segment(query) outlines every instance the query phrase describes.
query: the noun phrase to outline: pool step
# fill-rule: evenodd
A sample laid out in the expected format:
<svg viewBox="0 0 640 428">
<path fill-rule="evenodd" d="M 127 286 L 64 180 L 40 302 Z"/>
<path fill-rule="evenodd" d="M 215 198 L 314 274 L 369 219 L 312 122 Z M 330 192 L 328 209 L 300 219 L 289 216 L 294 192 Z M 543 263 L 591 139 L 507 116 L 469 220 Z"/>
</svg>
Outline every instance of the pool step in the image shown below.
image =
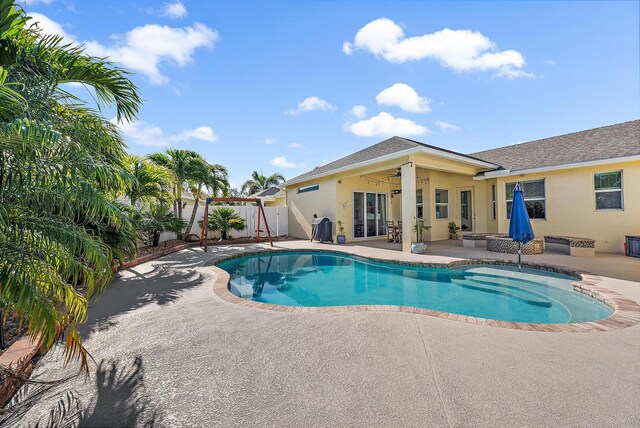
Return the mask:
<svg viewBox="0 0 640 428">
<path fill-rule="evenodd" d="M 470 269 L 472 270 L 465 271 L 466 275 L 473 275 L 474 278 L 480 278 L 493 280 L 497 278 L 502 279 L 507 279 L 512 283 L 516 283 L 534 287 L 556 286 L 554 283 L 559 280 L 564 280 L 564 278 L 546 277 L 547 276 L 537 277 L 531 274 L 523 274 L 527 276 L 523 278 L 519 272 L 511 271 L 503 271 L 497 272 L 485 271 L 482 269 Z"/>
<path fill-rule="evenodd" d="M 552 302 L 540 294 L 527 290 L 505 284 L 493 283 L 486 281 L 469 278 L 463 279 L 465 280 L 452 279 L 451 283 L 461 287 L 478 291 L 501 295 L 518 300 L 524 303 L 540 307 L 552 307 Z"/>
</svg>

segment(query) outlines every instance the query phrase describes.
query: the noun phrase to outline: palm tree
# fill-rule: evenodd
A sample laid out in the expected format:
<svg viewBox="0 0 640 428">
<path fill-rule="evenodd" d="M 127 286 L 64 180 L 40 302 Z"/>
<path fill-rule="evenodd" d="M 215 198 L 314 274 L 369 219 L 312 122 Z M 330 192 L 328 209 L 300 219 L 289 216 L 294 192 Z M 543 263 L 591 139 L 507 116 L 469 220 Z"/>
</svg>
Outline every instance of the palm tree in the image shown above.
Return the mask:
<svg viewBox="0 0 640 428">
<path fill-rule="evenodd" d="M 232 230 L 242 231 L 245 227 L 245 219 L 239 216 L 239 215 L 233 208 L 227 207 L 220 207 L 213 210 L 209 213 L 208 224 L 208 229 L 214 231 L 220 230 L 221 234 L 221 240 L 227 240 L 227 231 Z"/>
<path fill-rule="evenodd" d="M 212 197 L 224 197 L 229 195 L 230 189 L 230 185 L 228 177 L 228 172 L 227 168 L 222 165 L 218 164 L 211 164 L 209 171 L 209 179 L 206 185 Z"/>
<path fill-rule="evenodd" d="M 197 153 L 193 151 L 171 148 L 167 148 L 165 153 L 156 153 L 149 155 L 149 159 L 156 164 L 167 168 L 173 173 L 174 213 L 177 217 L 182 218 L 182 193 L 189 182 L 196 180 L 199 175 L 203 174 L 203 166 L 206 161 Z M 178 237 L 182 238 L 181 232 Z"/>
<path fill-rule="evenodd" d="M 132 175 L 132 179 L 128 184 L 125 194 L 129 199 L 132 206 L 136 206 L 139 203 L 148 205 L 152 203 L 171 203 L 172 199 L 171 186 L 173 178 L 171 171 L 165 167 L 153 163 L 141 156 L 129 155 L 126 160 L 126 165 L 128 172 Z"/>
<path fill-rule="evenodd" d="M 267 177 L 262 174 L 262 172 L 253 171 L 250 179 L 248 180 L 242 185 L 241 190 L 242 193 L 251 195 L 277 185 L 285 181 L 284 175 L 277 173 L 273 174 Z"/>
<path fill-rule="evenodd" d="M 189 222 L 186 229 L 186 233 L 189 234 L 194 224 L 200 199 L 202 195 L 202 189 L 205 188 L 210 192 L 211 197 L 217 197 L 228 193 L 229 189 L 228 174 L 226 167 L 218 164 L 210 164 L 206 163 L 195 177 L 191 184 L 191 190 L 194 196 L 194 204 Z"/>
<path fill-rule="evenodd" d="M 135 252 L 132 221 L 124 207 L 115 201 L 115 196 L 123 193 L 130 176 L 124 167 L 125 154 L 124 145 L 115 125 L 100 115 L 99 109 L 115 107 L 117 120 L 134 120 L 141 104 L 136 87 L 127 77 L 127 73 L 107 61 L 86 55 L 81 47 L 64 45 L 60 37 L 42 35 L 34 28 L 24 28 L 28 18 L 22 9 L 9 1 L 0 1 L 0 180 L 0 300 L 3 310 L 26 320 L 28 335 L 41 341 L 43 347 L 50 348 L 62 334 L 65 338 L 65 362 L 78 358 L 86 369 L 87 355 L 76 327 L 85 320 L 89 299 L 111 281 L 113 258 L 122 247 Z M 98 106 L 98 112 L 78 98 L 65 92 L 59 84 L 75 81 L 91 88 Z"/>
<path fill-rule="evenodd" d="M 154 247 L 158 246 L 162 232 L 168 231 L 169 232 L 180 233 L 185 226 L 186 222 L 182 219 L 177 217 L 169 210 L 169 206 L 164 203 L 152 203 L 148 210 L 141 212 L 138 220 L 142 237 L 146 244 Z"/>
</svg>

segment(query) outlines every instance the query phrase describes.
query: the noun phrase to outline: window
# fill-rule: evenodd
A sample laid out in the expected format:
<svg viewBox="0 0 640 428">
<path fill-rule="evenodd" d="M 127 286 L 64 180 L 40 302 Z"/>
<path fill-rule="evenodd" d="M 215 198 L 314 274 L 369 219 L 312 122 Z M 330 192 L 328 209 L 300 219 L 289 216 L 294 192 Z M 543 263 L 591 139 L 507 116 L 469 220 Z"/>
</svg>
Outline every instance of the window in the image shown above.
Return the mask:
<svg viewBox="0 0 640 428">
<path fill-rule="evenodd" d="M 528 214 L 530 219 L 546 219 L 546 207 L 545 192 L 544 179 L 540 180 L 537 180 L 521 182 L 520 183 L 524 193 L 524 199 Z M 509 220 L 510 216 L 513 197 L 513 190 L 517 182 L 505 183 L 506 198 L 507 218 Z"/>
<path fill-rule="evenodd" d="M 448 190 L 440 189 L 435 189 L 435 201 L 436 219 L 449 219 L 448 206 Z"/>
<path fill-rule="evenodd" d="M 317 184 L 313 185 L 311 185 L 303 187 L 298 188 L 298 193 L 302 193 L 306 192 L 315 191 L 319 189 L 319 185 Z"/>
<path fill-rule="evenodd" d="M 496 220 L 497 213 L 496 212 L 496 185 L 492 183 L 491 188 L 491 218 L 492 220 Z"/>
<path fill-rule="evenodd" d="M 614 171 L 616 172 L 600 173 L 594 174 L 595 190 L 596 210 L 623 210 L 622 171 Z"/>
<path fill-rule="evenodd" d="M 423 190 L 421 189 L 417 189 L 416 192 L 416 218 L 418 219 L 422 219 L 423 217 Z"/>
</svg>

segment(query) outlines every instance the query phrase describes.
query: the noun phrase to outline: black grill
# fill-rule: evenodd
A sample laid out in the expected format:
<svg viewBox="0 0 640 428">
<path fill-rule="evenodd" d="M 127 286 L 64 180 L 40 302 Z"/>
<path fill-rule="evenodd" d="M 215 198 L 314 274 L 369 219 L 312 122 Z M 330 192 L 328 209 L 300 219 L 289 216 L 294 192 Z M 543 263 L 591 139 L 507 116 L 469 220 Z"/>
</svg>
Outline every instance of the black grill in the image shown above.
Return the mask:
<svg viewBox="0 0 640 428">
<path fill-rule="evenodd" d="M 312 228 L 311 241 L 315 240 L 321 242 L 329 242 L 333 243 L 332 232 L 332 222 L 328 218 L 324 217 L 325 218 L 314 218 L 312 221 Z"/>
</svg>

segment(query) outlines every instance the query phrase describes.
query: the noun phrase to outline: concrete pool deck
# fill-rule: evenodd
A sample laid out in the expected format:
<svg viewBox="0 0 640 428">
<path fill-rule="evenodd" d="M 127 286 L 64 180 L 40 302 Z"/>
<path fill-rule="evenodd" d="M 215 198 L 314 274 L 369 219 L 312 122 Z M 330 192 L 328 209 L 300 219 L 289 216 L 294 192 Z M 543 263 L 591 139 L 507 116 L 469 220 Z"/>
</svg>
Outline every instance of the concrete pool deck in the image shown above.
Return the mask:
<svg viewBox="0 0 640 428">
<path fill-rule="evenodd" d="M 339 426 L 640 426 L 640 325 L 603 333 L 547 333 L 502 329 L 401 312 L 295 313 L 266 311 L 224 302 L 212 292 L 216 275 L 208 266 L 212 261 L 231 253 L 267 247 L 256 245 L 209 248 L 208 254 L 195 247 L 124 271 L 92 307 L 81 333 L 97 364 L 91 364 L 91 378 L 74 378 L 48 390 L 20 420 L 21 426 L 59 422 L 63 416 L 86 426 L 304 426 L 312 425 Z M 34 373 L 39 380 L 60 379 L 71 372 L 63 367 L 60 354 L 54 351 L 43 358 Z M 640 283 L 607 278 L 607 288 L 640 303 Z M 279 248 L 328 246 L 296 241 L 276 244 Z M 389 250 L 357 246 L 353 251 L 384 251 L 391 258 Z"/>
</svg>

